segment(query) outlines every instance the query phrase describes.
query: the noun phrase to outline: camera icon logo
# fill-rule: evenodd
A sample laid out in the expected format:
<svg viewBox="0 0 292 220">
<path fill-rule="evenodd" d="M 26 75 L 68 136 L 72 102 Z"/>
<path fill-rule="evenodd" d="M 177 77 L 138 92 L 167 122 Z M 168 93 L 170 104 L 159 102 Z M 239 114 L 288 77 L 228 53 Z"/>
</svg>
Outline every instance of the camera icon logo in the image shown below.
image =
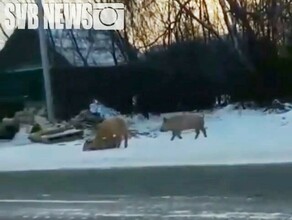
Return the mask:
<svg viewBox="0 0 292 220">
<path fill-rule="evenodd" d="M 93 13 L 94 23 L 93 28 L 96 30 L 120 30 L 124 29 L 124 22 L 125 18 L 124 5 L 123 3 L 99 3 L 94 6 Z"/>
</svg>

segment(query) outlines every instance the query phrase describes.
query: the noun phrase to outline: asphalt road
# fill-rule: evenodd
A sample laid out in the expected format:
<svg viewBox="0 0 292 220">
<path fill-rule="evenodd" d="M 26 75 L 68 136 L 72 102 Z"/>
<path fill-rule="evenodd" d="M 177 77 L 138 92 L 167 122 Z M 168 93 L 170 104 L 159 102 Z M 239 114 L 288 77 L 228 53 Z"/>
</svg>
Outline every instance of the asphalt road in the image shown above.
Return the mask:
<svg viewBox="0 0 292 220">
<path fill-rule="evenodd" d="M 19 172 L 6 172 L 0 173 L 0 219 L 53 219 L 77 219 L 100 219 L 104 220 L 115 219 L 199 219 L 292 219 L 292 165 L 288 164 L 278 165 L 195 167 L 117 169 L 105 170 L 78 170 Z"/>
</svg>

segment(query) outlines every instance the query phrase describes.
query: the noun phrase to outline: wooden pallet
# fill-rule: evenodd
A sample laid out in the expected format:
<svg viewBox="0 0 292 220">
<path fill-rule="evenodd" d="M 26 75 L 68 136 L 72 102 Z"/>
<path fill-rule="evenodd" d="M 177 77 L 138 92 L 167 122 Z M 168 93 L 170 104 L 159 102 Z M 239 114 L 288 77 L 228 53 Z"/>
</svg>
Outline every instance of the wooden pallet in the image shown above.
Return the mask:
<svg viewBox="0 0 292 220">
<path fill-rule="evenodd" d="M 74 128 L 70 129 L 59 129 L 61 128 L 53 130 L 37 132 L 30 135 L 29 138 L 32 142 L 35 142 L 49 144 L 65 142 L 72 141 L 76 140 L 83 139 L 83 130 L 75 129 Z"/>
</svg>

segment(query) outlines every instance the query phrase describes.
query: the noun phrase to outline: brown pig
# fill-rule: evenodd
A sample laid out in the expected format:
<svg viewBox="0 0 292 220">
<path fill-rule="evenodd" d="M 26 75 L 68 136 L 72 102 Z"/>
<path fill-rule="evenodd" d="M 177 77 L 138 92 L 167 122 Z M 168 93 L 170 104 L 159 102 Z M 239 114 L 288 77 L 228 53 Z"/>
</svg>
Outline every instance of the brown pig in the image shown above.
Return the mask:
<svg viewBox="0 0 292 220">
<path fill-rule="evenodd" d="M 100 123 L 97 128 L 97 132 L 95 137 L 93 141 L 87 141 L 85 142 L 83 147 L 83 151 L 98 150 L 104 149 L 119 148 L 121 144 L 122 140 L 124 140 L 124 147 L 127 148 L 128 144 L 128 127 L 126 123 L 122 118 L 118 117 L 112 117 L 114 118 L 107 119 Z"/>
<path fill-rule="evenodd" d="M 170 118 L 163 118 L 163 122 L 160 131 L 163 132 L 171 131 L 172 132 L 172 136 L 171 141 L 172 139 L 173 141 L 176 136 L 180 139 L 182 139 L 181 134 L 182 131 L 187 130 L 194 129 L 196 134 L 195 139 L 197 139 L 200 132 L 201 130 L 203 133 L 204 137 L 207 137 L 206 129 L 204 126 L 204 114 L 203 116 L 193 113 L 188 113 L 182 115 L 174 116 Z"/>
</svg>

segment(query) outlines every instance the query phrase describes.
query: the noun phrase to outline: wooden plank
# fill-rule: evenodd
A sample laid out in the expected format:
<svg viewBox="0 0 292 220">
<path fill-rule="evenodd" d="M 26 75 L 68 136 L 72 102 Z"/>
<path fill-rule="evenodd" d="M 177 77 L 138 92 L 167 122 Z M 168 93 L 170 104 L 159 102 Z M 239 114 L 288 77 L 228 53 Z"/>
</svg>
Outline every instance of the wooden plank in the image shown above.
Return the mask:
<svg viewBox="0 0 292 220">
<path fill-rule="evenodd" d="M 32 134 L 30 139 L 35 142 L 37 142 L 49 144 L 64 142 L 78 140 L 83 138 L 83 130 L 71 129 L 57 133 L 51 131 L 51 134 L 42 134 L 40 133 L 36 134 Z"/>
</svg>

